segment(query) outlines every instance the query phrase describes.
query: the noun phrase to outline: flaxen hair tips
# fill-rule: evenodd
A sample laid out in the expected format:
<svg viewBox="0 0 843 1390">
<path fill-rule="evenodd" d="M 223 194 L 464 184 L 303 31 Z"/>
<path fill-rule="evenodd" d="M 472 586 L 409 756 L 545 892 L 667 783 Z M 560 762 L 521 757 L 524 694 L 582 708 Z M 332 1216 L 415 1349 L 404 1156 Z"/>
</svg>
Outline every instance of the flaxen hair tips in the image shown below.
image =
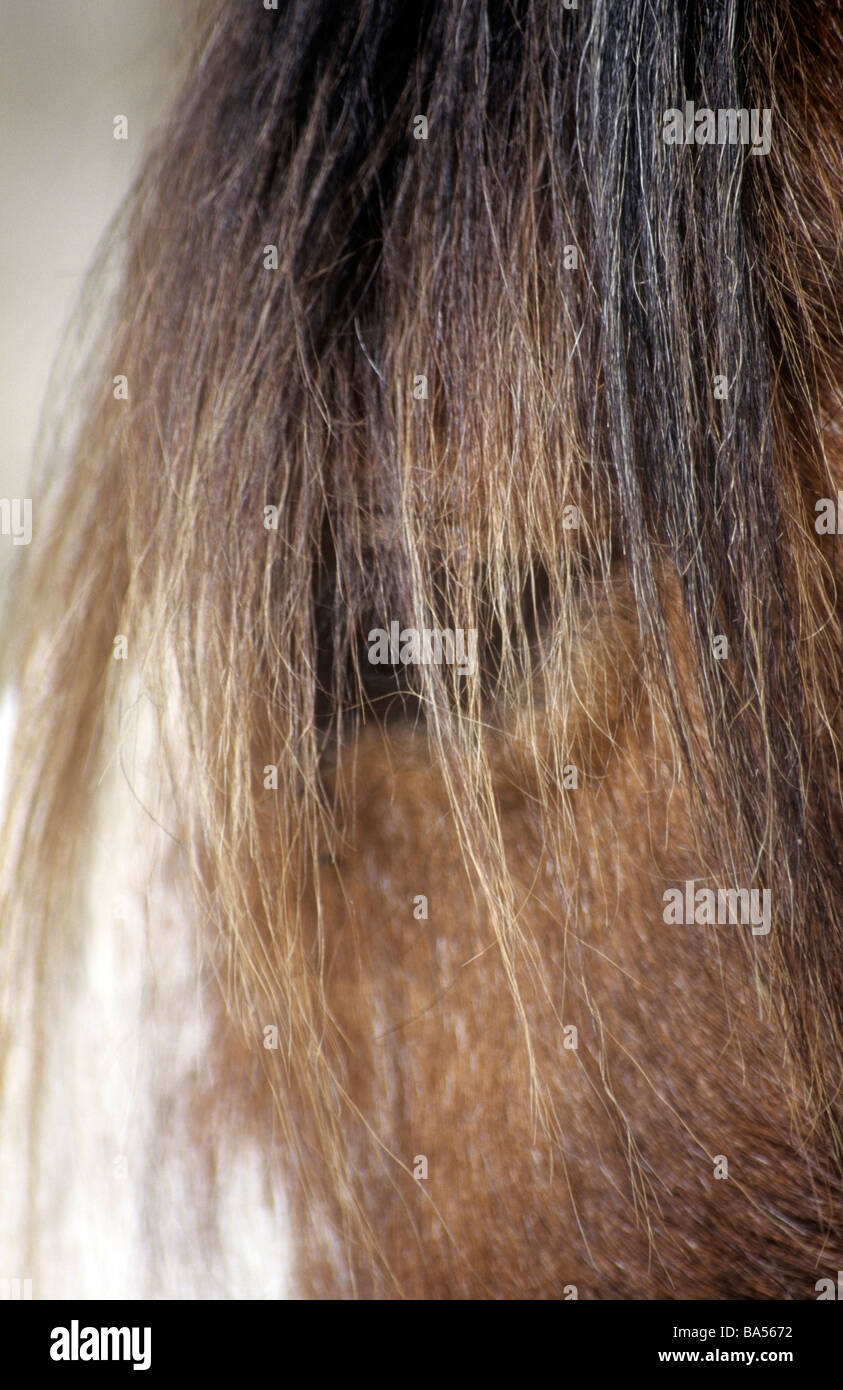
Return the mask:
<svg viewBox="0 0 843 1390">
<path fill-rule="evenodd" d="M 204 17 L 180 96 L 121 217 L 115 244 L 125 270 L 110 324 L 75 385 L 72 429 L 54 434 L 35 502 L 33 544 L 17 566 L 4 643 L 20 709 L 3 869 L 4 974 L 11 994 L 30 981 L 37 1020 L 86 927 L 82 885 L 102 770 L 119 758 L 121 717 L 140 688 L 160 713 L 156 743 L 173 810 L 161 833 L 199 938 L 214 1029 L 213 1064 L 178 1122 L 185 1149 L 210 1154 L 222 1132 L 258 1135 L 269 1184 L 288 1192 L 297 1291 L 317 1296 L 806 1298 L 843 1256 L 843 968 L 839 540 L 815 527 L 816 504 L 841 484 L 843 29 L 837 4 L 674 0 L 456 0 L 419 3 L 229 0 Z M 770 895 L 767 931 L 705 918 L 671 922 L 664 894 L 687 885 Z M 31 1046 L 32 1162 L 40 1159 L 39 1088 L 54 1059 L 36 1027 Z M 194 1194 L 212 1215 L 218 1173 Z"/>
</svg>

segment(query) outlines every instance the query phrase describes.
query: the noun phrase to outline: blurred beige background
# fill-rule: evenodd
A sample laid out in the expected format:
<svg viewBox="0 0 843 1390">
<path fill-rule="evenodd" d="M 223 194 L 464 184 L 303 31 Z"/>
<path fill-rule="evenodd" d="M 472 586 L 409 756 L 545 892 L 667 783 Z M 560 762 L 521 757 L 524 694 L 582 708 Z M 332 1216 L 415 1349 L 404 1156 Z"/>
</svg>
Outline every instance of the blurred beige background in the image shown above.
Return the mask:
<svg viewBox="0 0 843 1390">
<path fill-rule="evenodd" d="M 187 0 L 0 0 L 0 393 L 0 497 L 25 496 L 35 434 L 51 363 L 99 239 L 134 175 L 151 129 L 164 113 L 172 92 L 177 64 L 183 53 Z M 0 583 L 16 549 L 8 537 L 0 537 Z M 113 117 L 121 113 L 129 117 L 129 141 L 113 139 Z"/>
</svg>

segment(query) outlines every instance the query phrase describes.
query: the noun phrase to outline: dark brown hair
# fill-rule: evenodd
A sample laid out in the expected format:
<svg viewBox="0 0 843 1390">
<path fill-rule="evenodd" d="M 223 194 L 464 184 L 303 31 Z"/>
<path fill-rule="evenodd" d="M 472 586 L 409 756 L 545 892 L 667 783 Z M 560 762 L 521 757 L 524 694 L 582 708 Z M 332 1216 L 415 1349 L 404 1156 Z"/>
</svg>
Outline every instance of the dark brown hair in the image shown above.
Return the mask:
<svg viewBox="0 0 843 1390">
<path fill-rule="evenodd" d="M 841 649 L 837 540 L 814 531 L 814 504 L 840 484 L 841 230 L 840 9 L 832 3 L 523 0 L 371 5 L 290 0 L 275 11 L 240 0 L 207 18 L 182 94 L 122 217 L 125 276 L 107 345 L 85 370 L 90 402 L 36 496 L 36 535 L 8 614 L 9 667 L 21 700 L 2 907 L 9 979 L 49 982 L 62 951 L 69 887 L 82 881 L 96 770 L 114 754 L 107 716 L 130 673 L 164 709 L 160 739 L 172 773 L 174 864 L 189 887 L 220 1001 L 212 1083 L 198 1086 L 180 1140 L 209 1153 L 219 1133 L 251 1129 L 290 1196 L 300 1293 L 465 1297 L 815 1297 L 815 1281 L 841 1266 Z M 446 665 L 372 667 L 368 633 L 391 624 L 477 631 L 477 673 Z M 772 930 L 664 922 L 664 890 L 686 883 L 771 891 Z M 663 139 L 663 113 L 684 106 L 771 111 L 770 153 L 735 143 L 672 146 Z M 113 660 L 115 635 L 128 635 L 129 662 Z M 49 1060 L 35 1042 L 34 1092 Z M 115 374 L 127 376 L 129 401 L 112 398 Z"/>
</svg>

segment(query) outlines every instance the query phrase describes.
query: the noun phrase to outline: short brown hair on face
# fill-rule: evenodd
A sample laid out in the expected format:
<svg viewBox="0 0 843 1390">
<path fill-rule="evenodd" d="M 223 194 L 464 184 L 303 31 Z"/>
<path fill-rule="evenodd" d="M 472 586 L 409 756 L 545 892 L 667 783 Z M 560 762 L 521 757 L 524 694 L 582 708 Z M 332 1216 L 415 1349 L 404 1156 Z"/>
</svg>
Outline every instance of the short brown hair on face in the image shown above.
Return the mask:
<svg viewBox="0 0 843 1390">
<path fill-rule="evenodd" d="M 199 924 L 215 1062 L 180 1115 L 180 1141 L 213 1170 L 217 1136 L 257 1135 L 269 1177 L 288 1192 L 297 1290 L 314 1296 L 527 1297 L 813 1298 L 817 1276 L 841 1265 L 842 1008 L 838 541 L 815 527 L 816 503 L 839 489 L 842 278 L 840 16 L 828 3 L 596 1 L 572 11 L 552 0 L 375 7 L 295 0 L 278 8 L 218 3 L 204 20 L 182 93 L 123 214 L 125 269 L 111 332 L 84 369 L 90 403 L 43 481 L 41 529 L 17 573 L 5 644 L 20 711 L 5 847 L 2 914 L 6 980 L 32 980 L 43 1011 L 85 919 L 75 888 L 84 881 L 99 770 L 115 758 L 113 712 L 125 706 L 127 669 L 160 706 L 174 870 Z M 771 144 L 666 142 L 662 114 L 688 107 L 769 112 Z M 370 662 L 369 633 L 402 630 L 476 633 L 477 670 L 447 660 Z M 756 935 L 745 922 L 667 921 L 665 893 L 769 892 L 771 930 Z M 50 1050 L 34 1037 L 33 1109 Z M 130 383 L 127 401 L 109 390 L 117 369 Z M 130 662 L 114 661 L 116 635 L 128 636 Z M 213 1206 L 218 1173 L 194 1197 Z"/>
</svg>

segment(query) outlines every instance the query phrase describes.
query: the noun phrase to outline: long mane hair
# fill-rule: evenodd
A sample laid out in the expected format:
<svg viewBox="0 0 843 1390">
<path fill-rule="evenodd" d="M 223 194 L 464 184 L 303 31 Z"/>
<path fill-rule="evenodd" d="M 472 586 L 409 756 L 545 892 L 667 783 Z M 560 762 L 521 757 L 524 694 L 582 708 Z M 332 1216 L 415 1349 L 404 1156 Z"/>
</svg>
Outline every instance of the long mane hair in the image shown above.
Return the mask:
<svg viewBox="0 0 843 1390">
<path fill-rule="evenodd" d="M 19 708 L 1 877 L 5 1052 L 25 1042 L 32 1116 L 57 1061 L 45 1022 L 85 948 L 90 857 L 103 824 L 102 777 L 125 755 L 125 718 L 141 699 L 154 714 L 155 804 L 145 812 L 197 948 L 212 1060 L 186 1078 L 169 1130 L 203 1175 L 191 1196 L 208 1231 L 224 1169 L 216 1149 L 251 1134 L 288 1205 L 297 1291 L 364 1296 L 814 1297 L 814 1280 L 841 1261 L 843 1014 L 839 540 L 815 530 L 815 503 L 841 486 L 843 34 L 838 6 L 823 0 L 581 0 L 424 0 L 420 3 L 238 2 L 208 7 L 178 100 L 123 211 L 114 242 L 123 270 L 108 322 L 71 386 L 34 493 L 34 544 L 18 560 L 2 649 Z M 770 935 L 734 926 L 665 925 L 663 890 L 688 881 L 771 892 Z M 477 632 L 477 672 L 446 664 L 371 666 L 369 632 L 392 624 Z M 770 153 L 737 143 L 674 147 L 663 140 L 663 112 L 696 106 L 771 110 Z M 29 1162 L 42 1164 L 49 1133 L 32 1118 Z"/>
</svg>

